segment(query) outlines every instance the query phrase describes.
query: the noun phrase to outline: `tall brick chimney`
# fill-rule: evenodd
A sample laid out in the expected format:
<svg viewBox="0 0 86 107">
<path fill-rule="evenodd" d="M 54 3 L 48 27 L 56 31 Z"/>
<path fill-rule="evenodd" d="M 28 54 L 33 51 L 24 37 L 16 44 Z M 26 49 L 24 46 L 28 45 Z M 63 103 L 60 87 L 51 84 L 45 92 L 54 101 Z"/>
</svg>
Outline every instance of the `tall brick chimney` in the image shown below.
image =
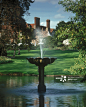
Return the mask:
<svg viewBox="0 0 86 107">
<path fill-rule="evenodd" d="M 49 28 L 50 28 L 50 20 L 48 18 L 46 21 L 46 27 Z"/>
<path fill-rule="evenodd" d="M 46 21 L 46 31 L 49 31 L 50 33 L 50 20 L 48 18 Z"/>
<path fill-rule="evenodd" d="M 34 28 L 36 28 L 40 27 L 40 18 L 36 17 L 34 17 L 34 23 L 35 21 L 34 25 L 35 24 Z"/>
</svg>

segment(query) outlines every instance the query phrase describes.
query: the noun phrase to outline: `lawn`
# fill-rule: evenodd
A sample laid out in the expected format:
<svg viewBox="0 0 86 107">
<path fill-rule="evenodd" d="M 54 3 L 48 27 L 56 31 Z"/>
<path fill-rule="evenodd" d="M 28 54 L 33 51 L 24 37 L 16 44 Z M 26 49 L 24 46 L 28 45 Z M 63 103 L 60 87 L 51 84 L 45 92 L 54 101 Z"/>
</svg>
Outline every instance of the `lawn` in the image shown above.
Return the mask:
<svg viewBox="0 0 86 107">
<path fill-rule="evenodd" d="M 57 61 L 56 59 L 55 62 L 46 66 L 45 69 L 45 70 L 44 74 L 47 75 L 72 75 L 68 72 L 64 71 L 64 69 L 67 69 L 74 64 L 74 58 L 77 58 L 79 54 L 79 52 L 78 51 L 70 50 L 64 50 L 66 51 L 58 50 L 50 50 L 44 49 L 44 57 L 57 57 Z M 20 73 L 29 74 L 33 74 L 38 75 L 38 67 L 36 65 L 32 64 L 29 63 L 26 59 L 26 57 L 39 57 L 40 55 L 40 51 L 38 50 L 30 50 L 28 53 L 28 50 L 21 50 L 20 53 L 20 55 L 17 55 L 18 52 L 16 52 L 16 54 L 15 58 L 12 59 L 13 62 L 2 64 L 0 64 L 0 72 L 3 73 L 9 74 L 10 73 Z M 9 55 L 13 55 L 10 53 L 13 53 L 13 51 L 9 51 L 7 52 L 11 54 Z"/>
</svg>

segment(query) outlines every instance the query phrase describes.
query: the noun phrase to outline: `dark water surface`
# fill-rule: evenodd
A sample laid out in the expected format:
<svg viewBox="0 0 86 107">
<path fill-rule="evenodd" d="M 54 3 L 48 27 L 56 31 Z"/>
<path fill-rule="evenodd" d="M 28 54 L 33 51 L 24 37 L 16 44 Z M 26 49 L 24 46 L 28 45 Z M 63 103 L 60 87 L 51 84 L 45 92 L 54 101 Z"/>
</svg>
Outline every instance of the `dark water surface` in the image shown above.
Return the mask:
<svg viewBox="0 0 86 107">
<path fill-rule="evenodd" d="M 62 81 L 58 76 L 57 78 L 51 77 L 45 77 L 45 82 L 46 88 L 47 88 L 45 93 L 38 93 L 38 90 L 37 92 L 39 82 L 38 81 L 38 77 L 18 76 L 0 76 L 0 107 L 86 107 L 86 83 L 80 83 L 79 80 L 80 78 L 76 79 L 78 80 L 70 81 Z"/>
</svg>

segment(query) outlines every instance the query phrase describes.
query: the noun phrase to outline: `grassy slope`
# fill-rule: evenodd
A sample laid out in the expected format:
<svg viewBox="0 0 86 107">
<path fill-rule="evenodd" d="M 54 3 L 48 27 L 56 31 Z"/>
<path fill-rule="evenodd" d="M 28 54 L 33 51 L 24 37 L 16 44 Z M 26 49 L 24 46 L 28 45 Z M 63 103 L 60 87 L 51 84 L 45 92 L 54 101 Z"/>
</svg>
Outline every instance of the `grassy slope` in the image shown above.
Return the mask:
<svg viewBox="0 0 86 107">
<path fill-rule="evenodd" d="M 65 50 L 67 51 L 55 50 L 47 50 L 43 52 L 45 53 L 44 57 L 57 57 L 57 61 L 56 59 L 55 62 L 46 66 L 45 69 L 45 75 L 62 75 L 62 74 L 66 75 L 70 75 L 70 73 L 62 71 L 65 69 L 70 68 L 70 65 L 71 67 L 74 63 L 74 58 L 78 57 L 78 53 L 79 54 L 77 51 L 73 51 L 67 50 L 69 51 Z M 17 56 L 13 59 L 11 59 L 15 62 L 4 64 L 0 64 L 0 72 L 7 73 L 19 72 L 22 73 L 37 74 L 38 74 L 38 67 L 34 65 L 29 63 L 26 59 L 26 57 L 39 57 L 40 55 L 40 54 L 39 50 L 32 50 L 28 52 L 27 50 L 21 50 L 20 53 L 20 55 L 15 55 Z"/>
</svg>

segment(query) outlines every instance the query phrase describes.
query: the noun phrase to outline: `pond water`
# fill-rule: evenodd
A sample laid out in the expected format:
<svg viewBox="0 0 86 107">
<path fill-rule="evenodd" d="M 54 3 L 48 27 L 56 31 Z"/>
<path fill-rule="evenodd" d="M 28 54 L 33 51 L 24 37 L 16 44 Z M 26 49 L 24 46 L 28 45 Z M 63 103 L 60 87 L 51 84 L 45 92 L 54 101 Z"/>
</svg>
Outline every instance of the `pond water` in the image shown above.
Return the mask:
<svg viewBox="0 0 86 107">
<path fill-rule="evenodd" d="M 81 83 L 78 81 L 82 78 L 75 78 L 75 81 L 73 77 L 72 79 L 74 80 L 69 80 L 68 82 L 68 77 L 66 81 L 65 78 L 64 76 L 63 80 L 61 77 L 45 77 L 46 92 L 44 93 L 40 93 L 39 95 L 38 90 L 37 92 L 39 82 L 38 81 L 38 77 L 32 76 L 0 76 L 0 107 L 86 107 L 86 83 Z M 63 81 L 64 79 L 65 81 Z"/>
</svg>

